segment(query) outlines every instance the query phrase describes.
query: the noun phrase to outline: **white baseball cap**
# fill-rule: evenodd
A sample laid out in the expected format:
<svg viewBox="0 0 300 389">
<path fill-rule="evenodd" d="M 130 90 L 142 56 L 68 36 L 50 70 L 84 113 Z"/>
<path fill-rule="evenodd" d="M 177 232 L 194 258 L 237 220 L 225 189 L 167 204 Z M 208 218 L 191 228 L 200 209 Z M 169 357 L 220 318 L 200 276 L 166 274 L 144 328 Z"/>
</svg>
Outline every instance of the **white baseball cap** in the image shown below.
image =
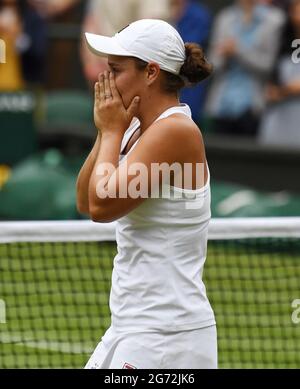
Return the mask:
<svg viewBox="0 0 300 389">
<path fill-rule="evenodd" d="M 89 33 L 85 33 L 86 39 L 89 47 L 92 52 L 100 56 L 114 55 L 121 56 L 129 56 L 138 58 L 146 62 L 154 62 L 158 64 L 162 70 L 178 75 L 186 57 L 185 52 L 185 45 L 179 33 L 168 23 L 162 20 L 152 19 L 142 19 L 130 24 L 112 37 L 103 36 Z"/>
</svg>

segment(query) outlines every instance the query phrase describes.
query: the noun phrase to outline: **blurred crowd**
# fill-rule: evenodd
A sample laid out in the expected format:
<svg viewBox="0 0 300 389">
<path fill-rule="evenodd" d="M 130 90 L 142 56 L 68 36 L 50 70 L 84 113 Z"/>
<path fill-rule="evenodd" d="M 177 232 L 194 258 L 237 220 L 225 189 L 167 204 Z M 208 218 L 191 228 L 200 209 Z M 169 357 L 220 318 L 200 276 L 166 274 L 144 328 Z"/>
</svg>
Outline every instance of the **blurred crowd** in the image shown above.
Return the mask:
<svg viewBox="0 0 300 389">
<path fill-rule="evenodd" d="M 300 0 L 234 0 L 216 13 L 211 10 L 207 2 L 192 0 L 89 0 L 84 2 L 84 12 L 81 30 L 106 35 L 112 35 L 134 20 L 145 18 L 160 18 L 172 23 L 178 30 L 185 41 L 199 43 L 206 50 L 208 58 L 214 66 L 213 76 L 205 83 L 194 88 L 182 90 L 181 101 L 190 105 L 194 120 L 200 124 L 205 122 L 215 134 L 256 137 L 262 144 L 271 144 L 281 146 L 300 147 L 300 54 L 296 52 L 300 44 Z M 25 88 L 31 88 L 45 83 L 46 54 L 49 41 L 48 27 L 51 23 L 77 5 L 81 0 L 0 0 L 0 39 L 4 40 L 6 45 L 6 66 L 0 63 L 0 92 L 21 90 Z M 105 60 L 90 54 L 82 37 L 79 49 L 83 73 L 89 87 L 93 85 L 98 75 L 107 65 Z"/>
</svg>

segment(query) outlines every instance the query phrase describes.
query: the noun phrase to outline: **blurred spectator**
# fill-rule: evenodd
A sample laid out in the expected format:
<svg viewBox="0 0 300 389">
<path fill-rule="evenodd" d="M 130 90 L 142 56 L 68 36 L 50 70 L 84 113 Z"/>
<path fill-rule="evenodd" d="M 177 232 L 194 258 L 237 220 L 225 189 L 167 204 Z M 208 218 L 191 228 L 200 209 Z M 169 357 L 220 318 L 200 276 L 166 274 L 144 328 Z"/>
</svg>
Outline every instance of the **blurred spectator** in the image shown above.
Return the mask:
<svg viewBox="0 0 300 389">
<path fill-rule="evenodd" d="M 253 135 L 258 131 L 259 117 L 264 107 L 264 88 L 272 70 L 278 52 L 281 29 L 285 19 L 283 12 L 276 7 L 258 4 L 258 0 L 238 0 L 235 4 L 221 11 L 216 20 L 211 43 L 210 59 L 216 69 L 207 101 L 207 113 L 215 120 L 215 131 L 228 134 Z"/>
<path fill-rule="evenodd" d="M 295 147 L 300 148 L 300 59 L 298 54 L 298 61 L 293 60 L 293 52 L 296 49 L 292 47 L 292 42 L 296 39 L 300 39 L 300 0 L 291 0 L 291 4 L 289 8 L 289 18 L 284 30 L 283 39 L 278 61 L 275 71 L 273 82 L 267 88 L 266 92 L 268 101 L 270 105 L 265 114 L 261 123 L 260 138 L 261 143 L 271 145 Z"/>
<path fill-rule="evenodd" d="M 290 2 L 290 0 L 259 0 L 260 3 L 263 4 L 271 5 L 279 7 L 283 9 L 283 10 L 287 10 Z"/>
<path fill-rule="evenodd" d="M 112 36 L 133 21 L 144 18 L 150 18 L 169 19 L 168 0 L 161 0 L 157 1 L 149 0 L 89 0 L 86 15 L 83 25 L 83 32 L 89 32 L 103 35 Z M 85 75 L 88 81 L 93 84 L 97 79 L 99 72 L 103 71 L 107 66 L 107 61 L 90 53 L 86 46 L 85 41 L 82 41 L 81 54 Z"/>
<path fill-rule="evenodd" d="M 52 18 L 61 14 L 65 12 L 71 8 L 74 4 L 78 3 L 79 0 L 28 0 L 29 4 L 33 6 L 40 15 L 46 18 Z"/>
<path fill-rule="evenodd" d="M 43 80 L 46 48 L 46 26 L 44 21 L 30 5 L 25 0 L 21 1 L 13 0 L 0 0 L 0 38 L 4 39 L 6 46 L 6 64 L 1 66 L 0 81 L 0 91 L 13 91 L 22 89 L 26 86 L 39 83 Z"/>
<path fill-rule="evenodd" d="M 205 49 L 207 45 L 212 19 L 212 15 L 208 9 L 194 0 L 169 0 L 170 8 L 171 20 L 181 35 L 185 42 L 195 42 L 202 46 Z M 200 121 L 205 96 L 206 84 L 202 83 L 195 88 L 186 88 L 181 92 L 180 101 L 188 104 L 191 108 L 194 120 L 198 122 Z"/>
</svg>

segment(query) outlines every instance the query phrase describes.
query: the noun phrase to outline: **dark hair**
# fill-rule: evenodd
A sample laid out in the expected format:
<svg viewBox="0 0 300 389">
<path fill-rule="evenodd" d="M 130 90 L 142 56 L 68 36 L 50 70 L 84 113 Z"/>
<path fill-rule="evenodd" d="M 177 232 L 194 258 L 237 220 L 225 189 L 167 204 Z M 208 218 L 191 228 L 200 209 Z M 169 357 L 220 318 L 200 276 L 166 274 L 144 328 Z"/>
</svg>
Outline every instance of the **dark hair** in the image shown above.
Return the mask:
<svg viewBox="0 0 300 389">
<path fill-rule="evenodd" d="M 185 47 L 186 59 L 180 71 L 180 75 L 176 75 L 166 71 L 163 71 L 165 76 L 162 87 L 164 92 L 172 94 L 177 93 L 184 87 L 191 87 L 196 85 L 202 81 L 209 77 L 213 70 L 213 66 L 209 63 L 205 57 L 204 52 L 201 46 L 196 43 L 185 43 Z M 145 69 L 147 65 L 147 62 L 136 58 L 134 58 L 138 69 L 141 70 Z"/>
</svg>

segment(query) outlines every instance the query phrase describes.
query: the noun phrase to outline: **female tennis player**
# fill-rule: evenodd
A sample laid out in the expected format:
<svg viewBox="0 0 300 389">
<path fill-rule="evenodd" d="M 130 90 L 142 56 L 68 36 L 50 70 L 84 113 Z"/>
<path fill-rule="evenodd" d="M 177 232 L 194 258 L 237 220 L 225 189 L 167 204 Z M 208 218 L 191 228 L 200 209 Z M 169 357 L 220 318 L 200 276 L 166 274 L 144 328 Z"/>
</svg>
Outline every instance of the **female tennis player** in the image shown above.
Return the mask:
<svg viewBox="0 0 300 389">
<path fill-rule="evenodd" d="M 191 118 L 191 112 L 188 106 L 179 102 L 178 93 L 185 84 L 194 85 L 208 77 L 212 69 L 199 46 L 193 43 L 185 44 L 176 30 L 165 21 L 144 19 L 131 24 L 111 38 L 87 33 L 86 38 L 89 47 L 95 54 L 108 57 L 109 70 L 100 75 L 95 87 L 95 101 L 94 114 L 98 135 L 96 142 L 79 175 L 77 184 L 78 208 L 80 212 L 89 214 L 93 221 L 102 223 L 116 221 L 116 234 L 118 253 L 114 260 L 110 304 L 112 322 L 87 364 L 87 369 L 217 368 L 217 340 L 215 319 L 202 280 L 203 267 L 206 258 L 208 225 L 211 217 L 210 206 L 210 179 L 201 132 Z M 178 171 L 170 169 L 168 177 L 160 171 L 156 175 L 158 166 L 172 166 L 181 167 L 190 166 L 189 174 L 180 175 Z M 199 172 L 203 172 L 202 180 L 198 180 Z"/>
</svg>

